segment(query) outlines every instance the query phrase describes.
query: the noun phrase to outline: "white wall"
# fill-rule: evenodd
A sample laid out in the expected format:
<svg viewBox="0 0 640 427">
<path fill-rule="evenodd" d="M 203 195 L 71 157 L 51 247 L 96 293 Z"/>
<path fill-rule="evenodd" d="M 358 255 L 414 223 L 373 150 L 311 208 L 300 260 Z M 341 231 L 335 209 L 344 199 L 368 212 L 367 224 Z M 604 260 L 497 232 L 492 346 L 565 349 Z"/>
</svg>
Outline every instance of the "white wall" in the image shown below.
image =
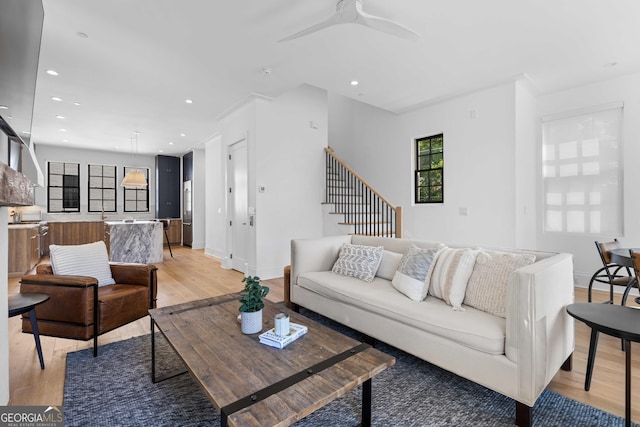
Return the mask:
<svg viewBox="0 0 640 427">
<path fill-rule="evenodd" d="M 539 204 L 537 227 L 539 249 L 574 253 L 574 269 L 577 282 L 582 285 L 587 285 L 591 275 L 602 265 L 595 247 L 594 240 L 609 241 L 615 238 L 621 239 L 623 243 L 633 247 L 640 247 L 640 222 L 638 218 L 640 207 L 636 183 L 640 181 L 640 169 L 637 164 L 640 157 L 640 91 L 640 73 L 619 78 L 570 89 L 539 97 L 538 102 L 538 141 L 541 141 L 540 126 L 541 118 L 547 115 L 567 112 L 622 101 L 624 105 L 623 114 L 623 128 L 624 190 L 623 194 L 624 210 L 624 232 L 622 236 L 599 235 L 572 235 L 542 232 L 542 203 Z M 541 188 L 537 200 L 542 201 Z M 538 146 L 538 153 L 542 149 Z"/>
<path fill-rule="evenodd" d="M 318 237 L 322 235 L 322 214 L 321 205 L 324 194 L 324 148 L 327 144 L 327 95 L 325 91 L 305 84 L 273 100 L 268 100 L 262 97 L 249 97 L 221 120 L 220 142 L 214 140 L 206 144 L 207 161 L 225 171 L 220 175 L 214 171 L 207 174 L 207 185 L 215 186 L 216 190 L 207 188 L 207 195 L 212 197 L 212 203 L 207 205 L 207 253 L 221 257 L 223 267 L 230 268 L 231 232 L 228 227 L 229 215 L 226 204 L 227 171 L 227 152 L 229 146 L 244 139 L 247 143 L 248 159 L 248 206 L 255 209 L 255 225 L 249 229 L 248 273 L 265 279 L 283 276 L 283 267 L 290 263 L 290 243 L 293 238 Z M 259 192 L 257 187 L 264 187 L 264 192 Z"/>
<path fill-rule="evenodd" d="M 8 217 L 8 207 L 0 207 L 0 406 L 6 406 L 10 398 L 9 389 L 9 347 L 8 324 L 8 317 L 3 313 L 8 313 Z M 0 152 L 0 161 L 7 164 L 8 160 L 7 156 L 8 152 L 6 143 L 7 139 L 1 131 L 0 145 L 6 148 Z M 5 142 L 4 146 L 2 143 L 3 139 Z"/>
<path fill-rule="evenodd" d="M 192 189 L 193 199 L 192 226 L 192 232 L 193 236 L 192 245 L 192 249 L 203 249 L 206 245 L 206 170 L 205 152 L 204 149 L 193 149 L 193 172 Z"/>
<path fill-rule="evenodd" d="M 105 151 L 88 150 L 41 144 L 37 147 L 37 154 L 40 166 L 46 175 L 48 161 L 78 163 L 80 167 L 80 189 L 81 193 L 80 200 L 80 213 L 55 213 L 47 214 L 47 204 L 46 181 L 44 187 L 37 187 L 35 193 L 36 204 L 40 207 L 43 213 L 43 218 L 51 221 L 62 220 L 100 220 L 101 213 L 88 213 L 88 164 L 117 165 L 117 213 L 105 213 L 108 220 L 127 218 L 155 218 L 155 157 L 137 154 L 133 165 L 132 153 L 117 153 Z M 150 168 L 149 189 L 149 213 L 142 213 L 124 212 L 124 191 L 119 185 L 122 179 L 125 165 L 127 167 L 133 166 Z"/>
<path fill-rule="evenodd" d="M 393 114 L 355 101 L 341 100 L 353 104 L 351 109 L 341 106 L 342 113 L 352 111 L 349 119 L 343 116 L 340 120 L 351 120 L 354 126 L 354 140 L 350 142 L 340 138 L 335 128 L 336 116 L 331 113 L 330 133 L 333 139 L 328 142 L 337 154 L 392 203 L 404 207 L 405 237 L 511 248 L 516 244 L 515 196 L 516 192 L 515 171 L 515 85 L 511 83 L 463 96 L 399 115 Z M 415 168 L 414 139 L 443 132 L 445 140 L 444 204 L 413 205 L 413 172 Z M 468 216 L 460 216 L 460 208 L 468 209 Z M 338 101 L 332 100 L 331 105 L 336 105 Z"/>
<path fill-rule="evenodd" d="M 8 207 L 0 207 L 0 312 L 3 316 L 0 316 L 0 406 L 7 405 L 10 397 L 9 390 L 9 349 L 8 316 L 3 314 L 8 312 L 8 225 Z"/>
<path fill-rule="evenodd" d="M 206 205 L 205 212 L 205 226 L 206 234 L 205 253 L 223 259 L 226 255 L 226 202 L 225 198 L 226 194 L 226 185 L 224 163 L 224 155 L 222 151 L 222 137 L 218 135 L 205 143 L 205 162 L 207 166 L 205 170 L 205 189 L 206 193 L 205 200 Z"/>
<path fill-rule="evenodd" d="M 537 148 L 537 124 L 536 117 L 537 99 L 526 81 L 518 81 L 515 85 L 515 153 L 514 161 L 516 166 L 515 171 L 516 192 L 515 197 L 515 223 L 516 235 L 515 246 L 520 249 L 537 248 L 537 235 L 536 231 L 537 217 L 537 201 L 536 192 L 538 179 L 541 168 L 538 160 L 540 152 Z"/>
<path fill-rule="evenodd" d="M 257 260 L 256 272 L 260 278 L 282 277 L 284 266 L 290 264 L 290 241 L 295 238 L 318 237 L 322 235 L 322 203 L 324 195 L 324 149 L 327 145 L 327 95 L 325 91 L 308 85 L 303 85 L 268 103 L 260 103 L 257 114 L 256 177 L 254 189 L 258 186 L 265 186 L 265 192 L 255 192 Z"/>
</svg>

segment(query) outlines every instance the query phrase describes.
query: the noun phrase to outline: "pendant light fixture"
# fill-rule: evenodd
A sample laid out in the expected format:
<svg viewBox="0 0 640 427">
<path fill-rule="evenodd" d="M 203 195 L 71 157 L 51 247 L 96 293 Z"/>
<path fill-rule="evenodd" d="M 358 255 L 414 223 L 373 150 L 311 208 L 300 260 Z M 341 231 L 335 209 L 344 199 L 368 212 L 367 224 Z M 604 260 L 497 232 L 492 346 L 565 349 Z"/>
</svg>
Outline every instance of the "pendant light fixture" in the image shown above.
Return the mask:
<svg viewBox="0 0 640 427">
<path fill-rule="evenodd" d="M 127 188 L 143 188 L 148 186 L 147 181 L 144 174 L 136 168 L 134 168 L 125 175 L 121 183 L 121 186 Z M 138 137 L 139 131 L 134 132 L 136 141 L 135 146 L 135 152 L 133 145 L 133 136 L 131 139 L 133 162 L 133 164 L 136 164 L 136 156 L 138 149 Z"/>
</svg>

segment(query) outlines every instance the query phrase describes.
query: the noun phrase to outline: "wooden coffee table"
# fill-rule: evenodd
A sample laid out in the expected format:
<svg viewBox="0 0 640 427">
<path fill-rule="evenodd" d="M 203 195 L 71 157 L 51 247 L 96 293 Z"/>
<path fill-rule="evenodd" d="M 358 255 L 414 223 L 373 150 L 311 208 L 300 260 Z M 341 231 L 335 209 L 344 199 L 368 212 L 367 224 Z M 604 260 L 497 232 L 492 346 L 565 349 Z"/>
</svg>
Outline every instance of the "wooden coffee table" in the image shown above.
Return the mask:
<svg viewBox="0 0 640 427">
<path fill-rule="evenodd" d="M 155 383 L 178 373 L 155 377 L 155 325 L 159 329 L 185 364 L 188 370 L 220 412 L 222 426 L 272 425 L 287 426 L 301 419 L 362 383 L 362 426 L 371 425 L 371 378 L 396 363 L 395 358 L 319 324 L 301 315 L 266 301 L 263 313 L 264 330 L 273 327 L 274 316 L 280 312 L 287 312 L 293 322 L 308 326 L 308 333 L 283 349 L 276 349 L 259 343 L 258 334 L 244 336 L 237 321 L 240 294 L 231 294 L 172 306 L 148 310 L 152 319 L 152 378 Z"/>
</svg>

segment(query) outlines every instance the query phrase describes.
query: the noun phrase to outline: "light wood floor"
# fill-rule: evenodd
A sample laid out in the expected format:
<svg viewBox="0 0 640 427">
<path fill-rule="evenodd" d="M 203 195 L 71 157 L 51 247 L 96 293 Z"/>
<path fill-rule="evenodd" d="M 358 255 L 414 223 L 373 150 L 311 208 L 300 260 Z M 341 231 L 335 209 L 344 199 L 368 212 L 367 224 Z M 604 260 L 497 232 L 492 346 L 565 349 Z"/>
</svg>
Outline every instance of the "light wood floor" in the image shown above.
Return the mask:
<svg viewBox="0 0 640 427">
<path fill-rule="evenodd" d="M 67 352 L 91 347 L 91 341 L 86 342 L 41 336 L 41 340 L 46 369 L 40 369 L 32 335 L 21 333 L 19 317 L 9 318 L 10 352 L 10 405 L 62 405 L 66 358 Z M 623 417 L 624 413 L 624 354 L 620 349 L 620 341 L 601 333 L 590 392 L 584 391 L 584 378 L 589 340 L 589 330 L 582 322 L 576 322 L 576 346 L 572 372 L 559 371 L 548 388 L 571 398 Z M 159 263 L 158 280 L 159 285 L 158 306 L 161 307 L 242 290 L 242 273 L 222 269 L 218 260 L 199 251 L 181 247 L 173 248 L 174 258 L 165 250 L 165 262 Z M 149 333 L 149 318 L 144 318 L 99 337 L 99 345 Z M 634 343 L 632 391 L 633 395 L 632 417 L 635 422 L 640 422 L 640 404 L 637 399 L 640 395 L 640 355 Z M 283 279 L 263 281 L 270 287 L 269 300 L 283 301 Z M 18 279 L 9 279 L 9 293 L 19 292 Z M 576 288 L 576 302 L 586 301 L 586 290 Z M 606 294 L 597 294 L 598 300 L 605 300 Z"/>
</svg>

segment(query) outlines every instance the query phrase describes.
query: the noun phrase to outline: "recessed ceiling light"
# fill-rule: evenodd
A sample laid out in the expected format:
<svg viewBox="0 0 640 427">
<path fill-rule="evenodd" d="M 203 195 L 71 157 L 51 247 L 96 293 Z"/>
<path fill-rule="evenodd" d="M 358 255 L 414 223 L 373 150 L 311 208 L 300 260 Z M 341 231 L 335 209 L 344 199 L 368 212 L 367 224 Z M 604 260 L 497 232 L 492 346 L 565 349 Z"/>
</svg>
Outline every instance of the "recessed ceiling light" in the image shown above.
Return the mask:
<svg viewBox="0 0 640 427">
<path fill-rule="evenodd" d="M 8 108 L 8 107 L 4 105 L 0 105 L 0 109 L 2 109 L 7 110 Z"/>
<path fill-rule="evenodd" d="M 353 80 L 349 83 L 353 86 L 356 86 L 360 83 L 356 80 Z"/>
<path fill-rule="evenodd" d="M 63 128 L 60 128 L 59 131 L 62 132 L 66 132 L 67 130 Z"/>
<path fill-rule="evenodd" d="M 185 133 L 181 133 L 180 135 L 181 137 L 185 137 L 187 135 Z"/>
<path fill-rule="evenodd" d="M 169 142 L 169 145 L 173 145 L 174 143 L 173 142 Z"/>
<path fill-rule="evenodd" d="M 29 131 L 24 130 L 20 132 L 25 135 L 29 135 L 32 133 Z"/>
<path fill-rule="evenodd" d="M 67 143 L 70 141 L 67 139 L 63 139 L 62 142 Z"/>
<path fill-rule="evenodd" d="M 55 96 L 51 98 L 54 101 L 61 102 L 62 100 L 62 99 L 56 96 Z"/>
<path fill-rule="evenodd" d="M 7 115 L 7 119 L 10 120 L 13 118 L 10 114 L 8 117 Z"/>
<path fill-rule="evenodd" d="M 161 149 L 160 148 L 159 152 L 162 153 L 165 151 Z"/>
<path fill-rule="evenodd" d="M 82 32 L 77 32 L 76 35 L 81 38 L 86 39 L 88 38 L 88 35 L 86 33 Z"/>
<path fill-rule="evenodd" d="M 190 99 L 186 99 L 185 101 L 187 104 L 191 104 L 194 102 Z"/>
<path fill-rule="evenodd" d="M 82 105 L 78 102 L 74 102 L 73 105 L 78 106 Z"/>
<path fill-rule="evenodd" d="M 61 115 L 56 115 L 56 118 L 59 119 L 64 119 L 65 117 Z"/>
<path fill-rule="evenodd" d="M 59 74 L 58 72 L 52 69 L 48 69 L 50 70 L 46 70 L 46 73 L 53 76 L 58 76 Z"/>
</svg>

